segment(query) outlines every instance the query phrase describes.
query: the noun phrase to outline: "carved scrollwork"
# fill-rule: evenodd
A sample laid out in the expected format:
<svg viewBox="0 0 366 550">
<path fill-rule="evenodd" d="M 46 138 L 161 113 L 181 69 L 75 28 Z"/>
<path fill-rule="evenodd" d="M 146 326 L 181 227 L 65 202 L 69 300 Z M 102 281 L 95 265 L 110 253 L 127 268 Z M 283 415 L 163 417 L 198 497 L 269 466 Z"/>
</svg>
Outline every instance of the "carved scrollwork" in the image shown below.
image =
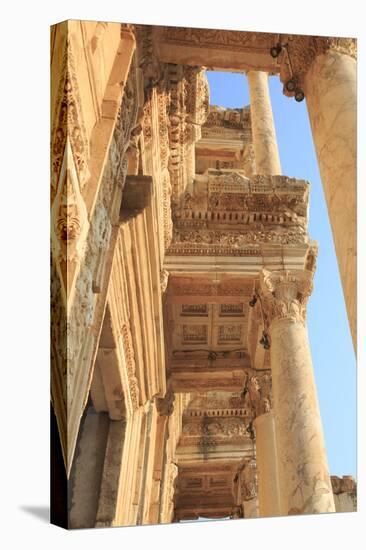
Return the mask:
<svg viewBox="0 0 366 550">
<path fill-rule="evenodd" d="M 126 363 L 127 374 L 129 386 L 129 390 L 133 407 L 136 410 L 139 406 L 139 392 L 138 381 L 136 376 L 136 372 L 135 359 L 130 328 L 125 324 L 124 324 L 121 331 L 122 335 L 122 339 L 124 352 Z"/>
<path fill-rule="evenodd" d="M 60 82 L 56 102 L 57 110 L 53 117 L 54 123 L 51 136 L 52 167 L 51 174 L 51 202 L 53 202 L 57 191 L 59 178 L 64 157 L 67 138 L 69 141 L 79 181 L 81 192 L 89 176 L 88 166 L 89 154 L 89 144 L 83 116 L 75 67 L 74 55 L 69 40 L 65 48 L 62 62 Z"/>
<path fill-rule="evenodd" d="M 206 29 L 175 27 L 165 27 L 164 41 L 178 43 L 188 43 L 193 46 L 204 47 L 212 47 L 227 48 L 231 50 L 244 51 L 256 51 L 268 48 L 272 45 L 275 35 L 271 33 L 260 33 L 214 29 Z"/>
<path fill-rule="evenodd" d="M 304 323 L 306 318 L 306 307 L 307 301 L 312 291 L 312 279 L 313 273 L 309 271 L 281 271 L 271 272 L 267 270 L 262 270 L 260 277 L 260 294 L 266 323 L 270 326 L 273 321 L 285 319 L 295 322 L 300 322 Z"/>
</svg>

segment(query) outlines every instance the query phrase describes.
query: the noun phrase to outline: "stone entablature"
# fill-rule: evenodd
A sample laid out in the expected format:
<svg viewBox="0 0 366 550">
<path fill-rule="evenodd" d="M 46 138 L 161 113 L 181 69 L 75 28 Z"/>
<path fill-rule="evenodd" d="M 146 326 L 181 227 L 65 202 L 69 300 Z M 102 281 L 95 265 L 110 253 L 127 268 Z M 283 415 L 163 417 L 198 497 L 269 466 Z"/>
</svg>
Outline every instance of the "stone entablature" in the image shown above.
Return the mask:
<svg viewBox="0 0 366 550">
<path fill-rule="evenodd" d="M 196 143 L 195 154 L 196 175 L 205 173 L 207 169 L 234 169 L 242 171 L 246 176 L 251 177 L 255 172 L 255 165 L 254 150 L 252 141 L 251 120 L 250 110 L 249 106 L 239 109 L 226 109 L 222 107 L 211 105 L 206 122 L 202 125 L 201 130 L 202 138 Z"/>
<path fill-rule="evenodd" d="M 307 227 L 309 187 L 307 182 L 283 176 L 256 176 L 252 179 L 247 178 L 240 172 L 227 170 L 223 171 L 209 170 L 207 174 L 196 180 L 193 194 L 186 193 L 180 207 L 173 212 L 174 231 L 172 244 L 167 251 L 167 255 L 193 255 L 196 248 L 198 254 L 213 255 L 224 255 L 237 254 L 246 249 L 257 248 L 263 243 L 270 243 L 282 245 L 304 244 L 308 242 Z"/>
</svg>

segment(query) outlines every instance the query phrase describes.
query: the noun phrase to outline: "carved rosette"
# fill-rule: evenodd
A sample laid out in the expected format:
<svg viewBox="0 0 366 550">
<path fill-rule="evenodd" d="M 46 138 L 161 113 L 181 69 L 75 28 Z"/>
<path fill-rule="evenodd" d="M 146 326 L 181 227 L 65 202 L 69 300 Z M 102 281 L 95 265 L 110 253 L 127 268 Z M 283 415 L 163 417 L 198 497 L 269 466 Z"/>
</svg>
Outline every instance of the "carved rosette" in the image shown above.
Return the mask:
<svg viewBox="0 0 366 550">
<path fill-rule="evenodd" d="M 317 56 L 325 54 L 329 51 L 333 51 L 341 54 L 350 56 L 357 60 L 357 41 L 353 38 L 329 37 L 294 35 L 286 35 L 282 38 L 281 42 L 288 45 L 283 49 L 278 59 L 280 66 L 280 80 L 285 84 L 290 78 L 294 78 L 299 88 L 304 88 L 304 77 L 310 68 Z M 295 94 L 284 88 L 284 94 L 290 97 Z"/>
<path fill-rule="evenodd" d="M 313 273 L 307 270 L 301 271 L 269 271 L 265 269 L 260 273 L 260 290 L 259 295 L 261 300 L 265 323 L 270 330 L 272 323 L 283 320 L 304 324 L 306 317 L 306 305 L 312 291 L 313 285 L 312 281 L 313 277 Z"/>
</svg>

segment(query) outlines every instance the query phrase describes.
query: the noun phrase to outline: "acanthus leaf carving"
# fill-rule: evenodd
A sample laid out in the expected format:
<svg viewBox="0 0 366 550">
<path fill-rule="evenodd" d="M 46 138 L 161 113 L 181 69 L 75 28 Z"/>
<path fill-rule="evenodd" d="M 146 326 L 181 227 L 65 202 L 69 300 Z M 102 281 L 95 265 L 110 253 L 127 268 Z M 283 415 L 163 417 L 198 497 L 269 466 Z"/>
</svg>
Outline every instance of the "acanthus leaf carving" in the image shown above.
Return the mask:
<svg viewBox="0 0 366 550">
<path fill-rule="evenodd" d="M 293 322 L 298 322 L 305 323 L 306 317 L 306 307 L 307 301 L 312 291 L 312 280 L 313 274 L 311 271 L 291 270 L 275 271 L 273 272 L 263 269 L 260 275 L 260 295 L 265 321 L 269 328 L 273 321 L 284 320 L 289 320 Z"/>
</svg>

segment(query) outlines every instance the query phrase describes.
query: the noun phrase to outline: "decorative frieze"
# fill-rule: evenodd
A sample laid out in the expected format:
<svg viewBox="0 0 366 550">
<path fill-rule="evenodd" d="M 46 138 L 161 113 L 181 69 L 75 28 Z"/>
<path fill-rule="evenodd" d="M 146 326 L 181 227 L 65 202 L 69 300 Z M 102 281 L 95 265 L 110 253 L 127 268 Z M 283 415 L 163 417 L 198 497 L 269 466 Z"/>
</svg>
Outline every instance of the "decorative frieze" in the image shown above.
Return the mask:
<svg viewBox="0 0 366 550">
<path fill-rule="evenodd" d="M 139 406 L 139 390 L 138 381 L 136 375 L 136 369 L 134 353 L 131 332 L 129 327 L 127 324 L 123 324 L 121 332 L 122 336 L 123 348 L 126 364 L 126 368 L 128 380 L 129 390 L 133 407 L 136 410 Z"/>
<path fill-rule="evenodd" d="M 308 243 L 307 220 L 309 187 L 307 182 L 280 176 L 257 176 L 252 179 L 246 178 L 241 172 L 208 170 L 207 195 L 201 193 L 194 195 L 186 192 L 179 208 L 173 211 L 174 230 L 172 243 L 167 252 L 168 255 L 230 255 L 234 256 L 255 255 L 255 245 L 266 243 L 282 245 L 295 245 Z"/>
<path fill-rule="evenodd" d="M 187 421 L 183 424 L 182 435 L 192 437 L 206 437 L 225 438 L 225 440 L 240 437 L 245 438 L 249 438 L 248 427 L 248 423 L 242 417 L 236 418 L 229 418 L 221 417 L 219 418 L 207 417 L 198 421 Z"/>
<path fill-rule="evenodd" d="M 237 31 L 232 31 L 216 29 L 205 29 L 177 27 L 164 27 L 164 41 L 179 44 L 188 44 L 192 46 L 204 48 L 210 47 L 213 48 L 228 49 L 238 51 L 250 51 L 254 52 L 264 50 L 268 48 L 268 52 L 273 42 L 275 35 L 271 33 L 264 33 Z"/>
</svg>

